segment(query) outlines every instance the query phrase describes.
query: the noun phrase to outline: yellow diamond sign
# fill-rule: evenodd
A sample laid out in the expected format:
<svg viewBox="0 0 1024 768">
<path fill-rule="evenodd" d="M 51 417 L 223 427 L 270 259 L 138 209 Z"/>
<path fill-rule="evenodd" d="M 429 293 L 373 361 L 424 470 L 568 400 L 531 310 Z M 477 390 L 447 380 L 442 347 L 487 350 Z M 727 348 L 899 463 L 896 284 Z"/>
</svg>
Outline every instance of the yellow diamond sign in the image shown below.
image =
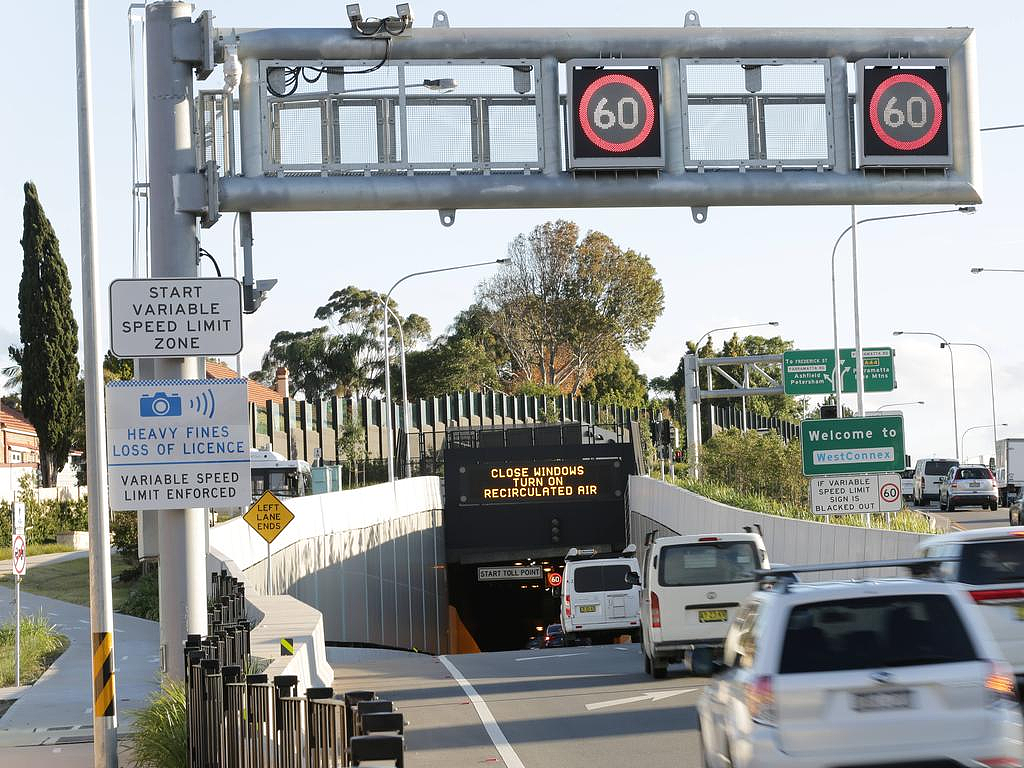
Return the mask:
<svg viewBox="0 0 1024 768">
<path fill-rule="evenodd" d="M 294 518 L 294 514 L 271 491 L 265 491 L 249 509 L 243 519 L 269 544 L 275 539 Z"/>
</svg>

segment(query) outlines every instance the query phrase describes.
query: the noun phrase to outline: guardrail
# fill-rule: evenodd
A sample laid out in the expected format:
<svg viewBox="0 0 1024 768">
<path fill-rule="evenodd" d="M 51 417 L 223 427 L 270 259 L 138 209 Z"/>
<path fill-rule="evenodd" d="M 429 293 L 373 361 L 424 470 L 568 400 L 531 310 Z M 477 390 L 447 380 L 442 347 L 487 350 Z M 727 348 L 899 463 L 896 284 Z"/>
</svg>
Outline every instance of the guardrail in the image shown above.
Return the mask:
<svg viewBox="0 0 1024 768">
<path fill-rule="evenodd" d="M 187 768 L 333 768 L 380 760 L 396 768 L 404 767 L 404 719 L 391 702 L 377 699 L 372 691 L 352 691 L 337 699 L 331 687 L 309 687 L 304 696 L 297 696 L 298 678 L 294 675 L 279 675 L 271 679 L 265 674 L 247 672 L 254 667 L 249 644 L 250 623 L 245 616 L 244 585 L 223 571 L 213 574 L 210 616 L 211 634 L 205 638 L 190 635 L 184 648 L 186 676 Z"/>
</svg>

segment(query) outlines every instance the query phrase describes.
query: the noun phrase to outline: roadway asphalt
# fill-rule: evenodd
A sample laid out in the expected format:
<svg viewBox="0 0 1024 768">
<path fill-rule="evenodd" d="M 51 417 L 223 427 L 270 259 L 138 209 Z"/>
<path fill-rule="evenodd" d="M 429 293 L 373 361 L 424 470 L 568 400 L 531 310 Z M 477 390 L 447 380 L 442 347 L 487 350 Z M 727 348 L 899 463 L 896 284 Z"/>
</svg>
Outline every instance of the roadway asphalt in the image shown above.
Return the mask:
<svg viewBox="0 0 1024 768">
<path fill-rule="evenodd" d="M 964 509 L 958 509 L 951 513 L 940 511 L 938 504 L 934 503 L 930 505 L 913 506 L 914 509 L 932 514 L 935 518 L 943 518 L 949 521 L 954 530 L 966 530 L 980 528 L 1007 526 L 1009 522 L 1009 508 L 1000 507 L 997 511 L 973 507 Z"/>
<path fill-rule="evenodd" d="M 451 667 L 430 657 L 392 652 L 331 649 L 329 655 L 335 667 L 337 692 L 367 688 L 392 701 L 405 713 L 408 763 L 426 768 L 449 768 L 454 765 L 503 764 L 511 768 L 591 768 L 595 765 L 634 765 L 640 755 L 648 765 L 698 766 L 699 760 L 694 703 L 706 679 L 690 677 L 674 665 L 667 679 L 655 681 L 643 673 L 640 644 L 457 655 L 444 658 Z M 473 689 L 468 693 L 459 683 L 460 676 Z"/>
</svg>

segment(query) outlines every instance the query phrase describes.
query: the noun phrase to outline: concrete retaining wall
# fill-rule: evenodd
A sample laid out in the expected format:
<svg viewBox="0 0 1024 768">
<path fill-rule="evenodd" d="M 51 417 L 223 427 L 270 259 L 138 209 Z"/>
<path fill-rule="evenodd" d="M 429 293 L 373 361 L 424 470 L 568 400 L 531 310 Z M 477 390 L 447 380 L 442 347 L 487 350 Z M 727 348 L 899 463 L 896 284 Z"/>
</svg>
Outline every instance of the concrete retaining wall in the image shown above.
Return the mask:
<svg viewBox="0 0 1024 768">
<path fill-rule="evenodd" d="M 318 610 L 323 616 L 323 636 L 327 641 L 364 642 L 436 652 L 447 650 L 446 591 L 443 567 L 444 548 L 441 524 L 441 488 L 437 477 L 421 477 L 364 488 L 286 500 L 296 519 L 276 538 L 271 548 L 271 595 L 287 594 Z M 246 581 L 247 594 L 266 593 L 267 544 L 239 517 L 210 529 L 210 553 L 214 558 L 235 563 Z"/>
<path fill-rule="evenodd" d="M 744 526 L 760 525 L 771 561 L 794 565 L 914 557 L 916 543 L 926 535 L 854 527 L 799 520 L 747 511 L 714 501 L 671 484 L 648 477 L 632 476 L 629 483 L 630 538 L 642 551 L 644 539 L 649 531 L 658 529 L 660 536 L 732 532 L 741 531 Z M 811 581 L 823 579 L 905 575 L 895 569 L 871 569 L 854 571 L 835 571 L 806 575 L 802 580 Z"/>
</svg>

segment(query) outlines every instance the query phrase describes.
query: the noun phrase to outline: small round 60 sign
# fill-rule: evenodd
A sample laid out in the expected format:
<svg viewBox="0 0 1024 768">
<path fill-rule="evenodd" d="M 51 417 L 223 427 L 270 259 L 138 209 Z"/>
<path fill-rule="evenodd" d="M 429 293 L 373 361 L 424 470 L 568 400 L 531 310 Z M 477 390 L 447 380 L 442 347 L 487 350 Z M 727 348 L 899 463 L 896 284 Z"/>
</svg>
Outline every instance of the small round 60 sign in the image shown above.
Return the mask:
<svg viewBox="0 0 1024 768">
<path fill-rule="evenodd" d="M 947 70 L 945 66 L 908 66 L 896 68 L 889 66 L 860 67 L 861 157 L 863 165 L 907 166 L 946 165 L 950 163 Z"/>
<path fill-rule="evenodd" d="M 575 60 L 567 63 L 571 99 L 570 166 L 586 168 L 654 168 L 663 166 L 660 109 L 660 66 L 653 62 L 617 60 L 615 67 L 597 66 L 591 60 Z"/>
<path fill-rule="evenodd" d="M 562 585 L 562 574 L 555 571 L 551 571 L 546 574 L 546 579 L 548 587 L 557 588 Z"/>
</svg>

